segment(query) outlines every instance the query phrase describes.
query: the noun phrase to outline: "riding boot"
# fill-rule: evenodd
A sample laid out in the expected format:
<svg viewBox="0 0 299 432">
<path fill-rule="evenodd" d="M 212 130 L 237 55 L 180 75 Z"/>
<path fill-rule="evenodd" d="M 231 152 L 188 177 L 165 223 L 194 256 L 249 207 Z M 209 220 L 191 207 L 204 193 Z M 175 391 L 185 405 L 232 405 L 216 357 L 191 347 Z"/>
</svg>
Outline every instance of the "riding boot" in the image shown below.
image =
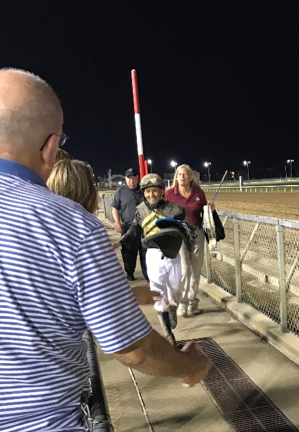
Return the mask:
<svg viewBox="0 0 299 432">
<path fill-rule="evenodd" d="M 169 315 L 169 313 L 167 312 L 158 312 L 158 317 L 164 333 L 166 339 L 175 347 L 176 347 L 176 342 L 175 337 L 172 331 Z"/>
</svg>

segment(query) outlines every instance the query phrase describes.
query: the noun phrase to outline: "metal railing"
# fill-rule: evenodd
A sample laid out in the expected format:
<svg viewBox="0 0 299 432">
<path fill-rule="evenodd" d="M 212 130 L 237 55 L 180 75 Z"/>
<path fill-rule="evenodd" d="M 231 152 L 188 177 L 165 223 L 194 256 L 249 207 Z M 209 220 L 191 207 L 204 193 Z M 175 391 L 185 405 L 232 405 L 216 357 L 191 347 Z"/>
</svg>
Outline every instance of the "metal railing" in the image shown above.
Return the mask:
<svg viewBox="0 0 299 432">
<path fill-rule="evenodd" d="M 260 185 L 242 186 L 242 192 L 240 190 L 240 186 L 236 185 L 232 186 L 227 186 L 225 185 L 221 187 L 221 193 L 278 193 L 293 193 L 299 192 L 299 185 L 270 185 L 264 186 Z M 211 192 L 216 192 L 218 188 L 218 185 L 213 186 L 201 185 L 201 188 L 206 192 L 204 193 Z"/>
<path fill-rule="evenodd" d="M 210 254 L 206 253 L 202 273 L 207 279 L 208 283 L 214 283 L 236 297 L 238 302 L 246 303 L 267 316 L 279 324 L 282 332 L 290 331 L 299 335 L 299 222 L 264 217 L 230 213 L 222 211 L 217 211 L 225 228 L 226 238 L 217 244 L 217 253 L 215 258 L 211 258 Z M 113 221 L 111 205 L 112 195 L 105 195 L 103 199 L 106 218 Z M 206 242 L 206 252 L 209 250 Z"/>
<path fill-rule="evenodd" d="M 202 273 L 207 279 L 209 283 L 214 283 L 236 297 L 237 301 L 248 304 L 264 314 L 279 324 L 282 332 L 290 331 L 299 334 L 299 223 L 293 221 L 224 212 L 218 211 L 219 215 L 225 228 L 226 238 L 217 244 L 217 253 L 216 258 L 211 258 L 207 247 Z"/>
</svg>

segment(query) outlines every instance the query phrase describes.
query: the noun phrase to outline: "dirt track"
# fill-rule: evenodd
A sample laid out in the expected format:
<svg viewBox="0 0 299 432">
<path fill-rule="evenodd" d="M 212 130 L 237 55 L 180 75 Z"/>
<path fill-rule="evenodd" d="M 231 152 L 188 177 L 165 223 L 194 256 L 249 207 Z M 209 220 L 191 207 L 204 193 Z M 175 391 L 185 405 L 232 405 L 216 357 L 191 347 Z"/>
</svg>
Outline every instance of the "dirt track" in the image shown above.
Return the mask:
<svg viewBox="0 0 299 432">
<path fill-rule="evenodd" d="M 223 211 L 227 211 L 235 213 L 251 214 L 255 215 L 275 217 L 276 218 L 294 220 L 299 221 L 299 193 L 250 193 L 241 192 L 237 193 L 228 193 L 220 191 L 216 198 L 215 202 L 216 208 Z M 212 194 L 206 193 L 207 199 L 212 199 L 214 193 Z"/>
<path fill-rule="evenodd" d="M 277 193 L 247 192 L 237 192 L 231 193 L 220 191 L 216 198 L 215 203 L 217 209 L 234 213 L 253 214 L 253 215 L 274 217 L 276 218 L 294 220 L 299 221 L 299 192 L 287 193 L 281 192 Z M 212 199 L 215 194 L 206 192 L 207 199 Z M 105 194 L 113 194 L 116 192 L 107 190 Z"/>
</svg>

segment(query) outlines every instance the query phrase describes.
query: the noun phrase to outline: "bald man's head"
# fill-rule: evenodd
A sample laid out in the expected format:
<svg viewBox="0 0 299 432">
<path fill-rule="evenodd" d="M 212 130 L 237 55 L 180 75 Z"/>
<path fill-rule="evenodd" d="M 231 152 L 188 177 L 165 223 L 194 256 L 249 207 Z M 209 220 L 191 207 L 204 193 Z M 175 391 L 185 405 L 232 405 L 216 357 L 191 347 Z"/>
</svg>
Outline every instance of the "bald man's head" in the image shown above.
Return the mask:
<svg viewBox="0 0 299 432">
<path fill-rule="evenodd" d="M 10 147 L 12 151 L 24 149 L 29 152 L 42 145 L 45 140 L 52 133 L 60 134 L 63 120 L 61 105 L 58 98 L 50 86 L 43 80 L 39 77 L 31 73 L 22 70 L 14 69 L 0 69 L 0 147 Z"/>
</svg>

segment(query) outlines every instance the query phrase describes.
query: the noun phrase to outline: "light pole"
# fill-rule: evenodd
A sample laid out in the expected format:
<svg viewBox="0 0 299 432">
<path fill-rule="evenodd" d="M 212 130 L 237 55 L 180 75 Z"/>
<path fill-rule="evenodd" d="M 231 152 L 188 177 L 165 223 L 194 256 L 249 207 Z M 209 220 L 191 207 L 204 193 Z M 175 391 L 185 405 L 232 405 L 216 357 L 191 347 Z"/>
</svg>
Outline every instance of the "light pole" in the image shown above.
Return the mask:
<svg viewBox="0 0 299 432">
<path fill-rule="evenodd" d="M 294 161 L 293 159 L 290 159 L 286 161 L 288 162 L 286 163 L 290 164 L 290 178 L 292 178 L 292 165 Z"/>
<path fill-rule="evenodd" d="M 175 172 L 176 170 L 177 162 L 173 160 L 172 160 L 170 164 L 174 169 Z"/>
<path fill-rule="evenodd" d="M 209 168 L 211 164 L 211 162 L 205 162 L 204 165 L 206 167 L 208 171 L 208 180 L 210 184 L 210 168 Z"/>
<path fill-rule="evenodd" d="M 246 161 L 246 160 L 242 163 L 246 166 L 247 166 L 248 181 L 250 179 L 249 170 L 249 163 L 250 165 L 251 161 Z"/>
<path fill-rule="evenodd" d="M 152 174 L 152 160 L 150 159 L 147 160 L 148 165 L 150 165 L 151 171 Z"/>
</svg>

